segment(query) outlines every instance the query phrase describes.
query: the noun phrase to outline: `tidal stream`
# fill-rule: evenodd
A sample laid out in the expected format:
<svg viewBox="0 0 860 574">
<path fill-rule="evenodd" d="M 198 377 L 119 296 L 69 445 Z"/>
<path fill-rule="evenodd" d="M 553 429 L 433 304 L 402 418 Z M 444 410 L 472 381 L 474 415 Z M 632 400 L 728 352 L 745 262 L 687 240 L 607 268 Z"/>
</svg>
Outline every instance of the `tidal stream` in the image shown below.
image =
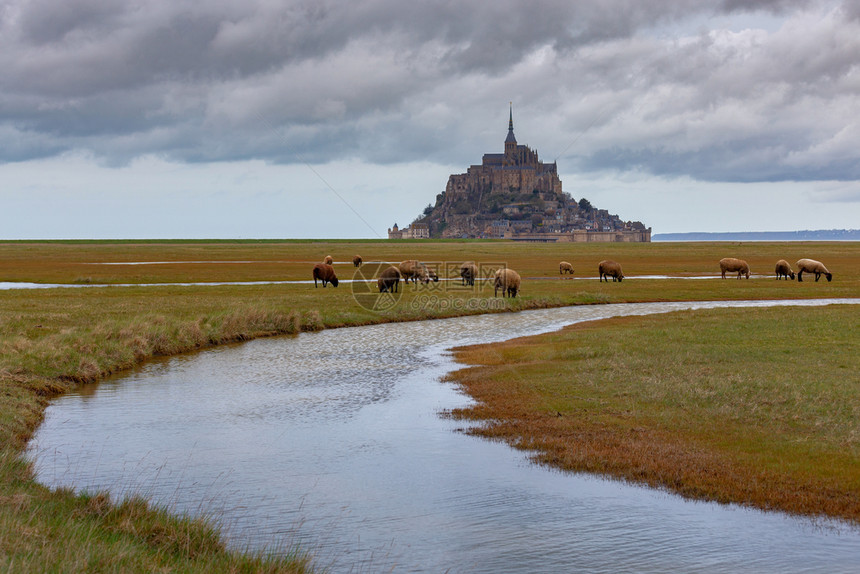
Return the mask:
<svg viewBox="0 0 860 574">
<path fill-rule="evenodd" d="M 610 317 L 718 307 L 859 303 L 860 299 L 845 300 L 663 303 L 582 306 L 341 329 L 254 341 L 161 360 L 53 401 L 29 449 L 39 480 L 48 486 L 110 492 L 115 497 L 141 495 L 176 512 L 212 516 L 223 526 L 225 538 L 233 548 L 281 550 L 296 544 L 313 554 L 315 563 L 331 572 L 831 572 L 860 571 L 860 531 L 843 523 L 803 519 L 731 506 L 689 501 L 668 493 L 586 475 L 561 472 L 531 464 L 526 453 L 457 431 L 465 424 L 445 418 L 441 412 L 471 403 L 461 391 L 439 379 L 457 366 L 446 350 L 454 346 L 495 341 L 555 330 L 572 323 Z"/>
</svg>

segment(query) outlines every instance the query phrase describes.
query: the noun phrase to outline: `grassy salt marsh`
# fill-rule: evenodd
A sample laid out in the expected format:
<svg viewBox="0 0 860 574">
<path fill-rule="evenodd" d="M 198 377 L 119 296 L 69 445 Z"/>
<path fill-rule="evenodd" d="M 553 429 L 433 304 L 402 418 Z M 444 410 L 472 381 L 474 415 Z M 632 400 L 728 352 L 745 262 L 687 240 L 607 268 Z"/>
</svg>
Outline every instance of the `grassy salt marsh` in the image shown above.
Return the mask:
<svg viewBox="0 0 860 574">
<path fill-rule="evenodd" d="M 458 350 L 456 360 L 474 366 L 451 375 L 480 403 L 455 415 L 487 422 L 474 432 L 535 452 L 534 459 L 561 469 L 592 472 L 665 488 L 692 498 L 744 504 L 763 509 L 777 509 L 799 514 L 837 517 L 860 523 L 860 337 L 860 308 L 849 306 L 722 309 L 642 317 L 627 317 L 574 325 L 559 332 Z"/>
<path fill-rule="evenodd" d="M 796 299 L 860 296 L 860 245 L 849 243 L 714 243 L 522 245 L 504 242 L 299 241 L 131 242 L 0 242 L 0 282 L 67 284 L 75 288 L 0 290 L 0 445 L 0 540 L 3 570 L 14 572 L 82 570 L 272 572 L 310 571 L 309 560 L 272 541 L 275 557 L 253 556 L 227 551 L 218 536 L 216 523 L 175 517 L 140 500 L 110 501 L 102 495 L 52 492 L 37 484 L 21 455 L 51 397 L 155 357 L 181 353 L 228 342 L 343 326 L 563 305 L 682 300 Z M 834 493 L 833 498 L 857 499 L 856 481 L 847 492 L 837 478 L 857 476 L 857 350 L 855 309 L 723 311 L 685 314 L 678 332 L 713 333 L 694 346 L 720 358 L 712 375 L 697 356 L 675 350 L 674 361 L 644 380 L 665 380 L 660 406 L 648 406 L 629 389 L 615 389 L 608 412 L 648 411 L 647 417 L 628 423 L 634 434 L 656 434 L 676 438 L 667 420 L 701 421 L 701 429 L 689 442 L 721 466 L 735 448 L 727 441 L 708 443 L 707 436 L 748 438 L 739 456 L 760 491 L 773 493 L 819 481 Z M 307 284 L 180 285 L 176 283 L 308 281 L 312 264 L 331 254 L 340 279 L 352 279 L 355 253 L 368 262 L 416 258 L 456 268 L 462 260 L 508 264 L 524 277 L 520 298 L 494 301 L 490 285 L 464 291 L 457 281 L 405 288 L 396 304 L 380 313 L 361 304 L 349 283 L 321 290 Z M 582 369 L 605 370 L 607 353 L 622 373 L 638 368 L 636 349 L 651 349 L 649 318 L 612 321 L 589 326 L 606 346 L 578 355 L 582 341 L 564 343 L 576 369 L 554 365 L 546 373 L 551 381 L 556 368 L 566 381 Z M 793 420 L 806 421 L 809 413 L 774 409 L 806 407 L 805 391 L 794 391 L 795 379 L 782 379 L 780 399 L 769 398 L 764 384 L 791 359 L 786 351 L 793 342 L 769 342 L 775 333 L 794 333 L 822 369 L 810 371 L 808 392 L 814 395 L 813 433 L 790 435 Z M 615 455 L 596 467 L 568 465 L 548 450 L 545 461 L 666 485 L 688 495 L 727 500 L 736 498 L 689 485 L 684 472 L 667 481 L 638 473 L 614 472 Z M 776 259 L 793 262 L 802 257 L 819 258 L 835 275 L 832 283 L 773 281 Z M 674 386 L 713 385 L 726 376 L 734 382 L 727 396 L 743 389 L 743 401 L 713 406 L 671 396 Z M 812 472 L 819 465 L 789 462 L 778 439 L 807 448 L 811 434 L 826 437 L 826 444 L 813 454 L 831 470 L 819 476 Z M 751 280 L 685 279 L 719 275 L 718 260 L 728 255 L 748 260 L 754 276 Z M 549 408 L 565 419 L 608 400 L 600 397 L 566 405 L 563 398 L 578 391 L 561 391 Z M 622 262 L 627 279 L 622 283 L 597 283 L 597 263 L 606 257 Z M 751 427 L 755 417 L 741 412 L 765 413 L 777 422 L 763 431 Z M 558 261 L 571 261 L 576 271 L 572 279 L 558 279 Z M 755 369 L 748 369 L 749 356 L 723 351 L 739 346 L 757 351 Z M 668 467 L 687 460 L 669 457 L 683 447 L 676 440 L 664 452 Z M 820 414 L 832 402 L 841 408 L 839 424 Z M 725 432 L 705 432 L 722 419 L 732 421 Z M 555 350 L 536 351 L 535 363 L 554 357 Z M 773 331 L 758 331 L 779 316 L 785 317 Z M 504 437 L 522 445 L 535 440 L 514 434 Z M 843 516 L 842 504 L 817 510 Z M 683 418 L 666 407 L 680 401 Z M 751 446 L 766 453 L 760 459 L 747 454 Z M 762 506 L 783 507 L 773 496 Z M 662 279 L 636 279 L 648 275 L 670 276 Z M 524 379 L 513 370 L 508 380 Z"/>
</svg>

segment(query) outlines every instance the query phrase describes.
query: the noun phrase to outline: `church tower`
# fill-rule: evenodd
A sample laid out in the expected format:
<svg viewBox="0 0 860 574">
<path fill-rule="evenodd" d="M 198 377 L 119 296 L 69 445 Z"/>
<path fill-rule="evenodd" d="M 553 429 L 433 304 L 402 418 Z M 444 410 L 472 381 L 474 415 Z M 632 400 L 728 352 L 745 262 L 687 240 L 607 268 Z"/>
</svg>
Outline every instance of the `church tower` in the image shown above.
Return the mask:
<svg viewBox="0 0 860 574">
<path fill-rule="evenodd" d="M 505 163 L 512 166 L 515 162 L 517 147 L 517 142 L 513 131 L 512 108 L 512 102 L 509 117 L 509 127 L 507 137 L 505 141 Z"/>
</svg>

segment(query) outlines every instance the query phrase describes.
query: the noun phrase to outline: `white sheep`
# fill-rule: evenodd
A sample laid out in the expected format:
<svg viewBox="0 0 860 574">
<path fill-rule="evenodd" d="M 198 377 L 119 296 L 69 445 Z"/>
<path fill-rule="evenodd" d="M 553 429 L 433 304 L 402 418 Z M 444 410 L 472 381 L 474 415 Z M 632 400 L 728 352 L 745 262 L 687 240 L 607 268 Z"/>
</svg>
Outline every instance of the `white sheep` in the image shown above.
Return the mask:
<svg viewBox="0 0 860 574">
<path fill-rule="evenodd" d="M 805 272 L 815 274 L 815 281 L 817 282 L 823 273 L 829 283 L 832 279 L 832 275 L 822 263 L 818 261 L 804 258 L 797 261 L 796 266 L 798 267 L 797 278 L 798 282 L 802 281 L 802 274 Z"/>
<path fill-rule="evenodd" d="M 519 274 L 512 269 L 506 268 L 502 268 L 497 271 L 494 278 L 494 296 L 498 296 L 498 290 L 502 289 L 502 296 L 516 297 L 521 285 L 521 278 Z"/>
<path fill-rule="evenodd" d="M 559 264 L 559 271 L 560 275 L 565 273 L 572 274 L 575 272 L 571 263 L 562 260 Z"/>
</svg>

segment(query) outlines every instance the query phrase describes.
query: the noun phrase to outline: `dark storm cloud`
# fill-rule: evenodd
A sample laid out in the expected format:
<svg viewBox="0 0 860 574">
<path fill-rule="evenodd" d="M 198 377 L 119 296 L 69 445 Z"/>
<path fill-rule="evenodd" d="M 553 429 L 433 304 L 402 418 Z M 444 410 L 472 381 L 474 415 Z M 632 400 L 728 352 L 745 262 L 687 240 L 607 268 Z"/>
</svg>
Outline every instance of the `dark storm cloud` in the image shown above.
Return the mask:
<svg viewBox="0 0 860 574">
<path fill-rule="evenodd" d="M 582 169 L 638 169 L 653 173 L 730 181 L 857 178 L 858 125 L 856 121 L 860 24 L 854 3 L 728 0 L 709 6 L 695 0 L 559 2 L 396 2 L 392 0 L 336 2 L 115 2 L 109 0 L 9 1 L 0 7 L 0 161 L 16 161 L 83 149 L 112 164 L 150 153 L 180 161 L 203 162 L 258 158 L 281 163 L 326 161 L 347 158 L 380 163 L 426 160 L 459 164 L 475 161 L 504 137 L 507 100 L 514 100 L 519 140 Z M 726 27 L 725 20 L 744 17 L 744 26 Z"/>
</svg>

